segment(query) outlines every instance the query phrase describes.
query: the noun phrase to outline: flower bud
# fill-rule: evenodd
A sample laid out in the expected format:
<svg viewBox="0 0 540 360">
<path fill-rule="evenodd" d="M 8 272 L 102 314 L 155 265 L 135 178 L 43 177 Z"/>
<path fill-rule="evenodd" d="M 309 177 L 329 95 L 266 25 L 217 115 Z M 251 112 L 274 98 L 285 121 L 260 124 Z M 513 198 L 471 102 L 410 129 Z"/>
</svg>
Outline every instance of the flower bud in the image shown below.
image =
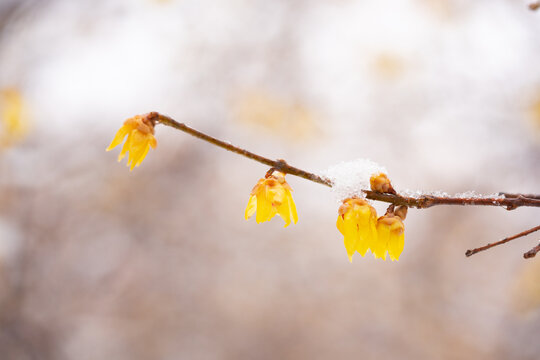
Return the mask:
<svg viewBox="0 0 540 360">
<path fill-rule="evenodd" d="M 395 194 L 396 193 L 392 186 L 390 181 L 386 174 L 382 173 L 378 173 L 371 176 L 370 181 L 371 190 L 376 192 L 387 193 Z"/>
<path fill-rule="evenodd" d="M 402 219 L 400 220 L 405 220 L 407 215 L 408 209 L 408 207 L 406 206 L 399 206 L 398 208 L 394 210 L 394 214 L 399 217 Z"/>
</svg>

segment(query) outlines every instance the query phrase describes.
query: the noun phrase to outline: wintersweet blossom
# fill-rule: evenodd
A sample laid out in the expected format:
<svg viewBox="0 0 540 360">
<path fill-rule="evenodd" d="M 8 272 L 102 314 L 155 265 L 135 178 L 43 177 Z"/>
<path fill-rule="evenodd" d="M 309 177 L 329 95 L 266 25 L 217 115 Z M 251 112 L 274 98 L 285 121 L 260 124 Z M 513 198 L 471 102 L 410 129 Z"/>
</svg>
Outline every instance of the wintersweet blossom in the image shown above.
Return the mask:
<svg viewBox="0 0 540 360">
<path fill-rule="evenodd" d="M 376 210 L 364 199 L 353 197 L 344 200 L 338 211 L 339 214 L 336 225 L 338 229 L 344 237 L 344 243 L 350 261 L 352 262 L 352 257 L 355 251 L 359 253 L 363 256 L 366 254 L 367 250 L 373 247 L 377 240 L 376 222 L 377 218 Z"/>
<path fill-rule="evenodd" d="M 386 260 L 386 250 L 392 261 L 397 261 L 404 248 L 404 225 L 402 220 L 398 215 L 388 214 L 380 217 L 377 221 L 377 228 L 378 238 L 376 246 L 372 250 L 376 257 L 380 257 Z"/>
<path fill-rule="evenodd" d="M 127 152 L 129 152 L 127 165 L 130 166 L 130 171 L 139 166 L 147 155 L 150 147 L 155 149 L 157 145 L 157 141 L 154 136 L 154 125 L 148 116 L 142 116 L 138 115 L 125 121 L 123 125 L 118 131 L 108 148 L 106 149 L 108 152 L 123 142 L 124 139 L 127 135 L 127 139 L 117 160 L 120 161 L 125 157 Z"/>
<path fill-rule="evenodd" d="M 249 219 L 256 211 L 256 223 L 268 221 L 276 215 L 280 216 L 284 219 L 286 228 L 291 222 L 291 218 L 296 225 L 298 219 L 296 207 L 291 193 L 292 189 L 285 180 L 285 174 L 274 170 L 274 172 L 259 180 L 252 190 L 245 212 L 245 220 Z"/>
</svg>

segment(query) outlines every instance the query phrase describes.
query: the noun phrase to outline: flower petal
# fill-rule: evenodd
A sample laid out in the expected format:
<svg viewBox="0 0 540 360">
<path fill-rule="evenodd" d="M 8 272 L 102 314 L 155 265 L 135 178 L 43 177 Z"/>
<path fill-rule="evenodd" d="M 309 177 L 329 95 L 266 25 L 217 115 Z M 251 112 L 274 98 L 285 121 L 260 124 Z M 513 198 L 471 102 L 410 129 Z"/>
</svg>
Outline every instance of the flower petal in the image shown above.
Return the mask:
<svg viewBox="0 0 540 360">
<path fill-rule="evenodd" d="M 138 130 L 134 130 L 132 133 L 132 137 L 131 146 L 129 152 L 130 152 L 128 161 L 128 165 L 130 165 L 130 171 L 134 169 L 134 167 L 139 166 L 142 161 L 146 155 L 150 147 L 148 134 L 144 134 Z"/>
<path fill-rule="evenodd" d="M 257 205 L 257 198 L 255 195 L 251 195 L 248 202 L 245 212 L 245 219 L 247 220 L 255 213 Z"/>
<path fill-rule="evenodd" d="M 290 213 L 294 223 L 295 225 L 298 221 L 298 217 L 295 203 L 292 196 L 291 192 L 288 191 L 287 194 L 289 206 Z"/>
<path fill-rule="evenodd" d="M 342 235 L 345 235 L 344 224 L 343 216 L 342 215 L 338 215 L 338 218 L 336 222 L 336 226 L 339 231 Z"/>
<path fill-rule="evenodd" d="M 358 226 L 355 218 L 354 214 L 348 213 L 344 217 L 344 228 L 343 226 L 344 234 L 344 244 L 350 261 L 352 262 L 352 256 L 357 249 L 359 240 Z"/>
<path fill-rule="evenodd" d="M 148 143 L 146 143 L 145 147 L 144 145 L 144 150 L 143 152 L 139 154 L 137 162 L 135 165 L 136 167 L 140 166 L 140 165 L 146 156 L 150 148 L 150 144 Z"/>
<path fill-rule="evenodd" d="M 118 158 L 118 162 L 120 162 L 126 155 L 126 153 L 131 151 L 131 147 L 133 136 L 133 132 L 137 131 L 136 130 L 132 130 L 132 131 L 128 133 L 128 136 L 126 142 L 125 142 L 120 154 L 119 154 Z"/>
<path fill-rule="evenodd" d="M 372 246 L 371 245 L 371 250 L 375 257 L 376 258 L 381 258 L 386 261 L 386 254 L 388 247 L 388 240 L 390 235 L 390 231 L 388 227 L 382 224 L 377 226 L 376 231 L 377 229 L 377 237 Z"/>
<path fill-rule="evenodd" d="M 157 147 L 157 141 L 155 137 L 153 136 L 155 135 L 149 134 L 150 136 L 150 141 L 149 143 L 151 148 L 156 149 Z"/>
<path fill-rule="evenodd" d="M 272 205 L 271 198 L 271 194 L 268 190 L 267 186 L 263 186 L 257 193 L 257 210 L 256 219 L 257 223 L 265 222 L 268 221 L 276 215 L 277 211 Z"/>
<path fill-rule="evenodd" d="M 400 255 L 402 252 L 404 248 L 404 233 L 398 234 L 392 232 L 390 235 L 388 243 L 388 252 L 392 261 L 396 261 L 399 260 Z"/>
<path fill-rule="evenodd" d="M 288 196 L 284 196 L 282 202 L 277 207 L 277 211 L 278 215 L 284 219 L 285 223 L 284 227 L 285 227 L 289 226 L 291 222 L 290 209 L 289 200 Z"/>
<path fill-rule="evenodd" d="M 117 131 L 117 132 L 115 136 L 110 144 L 106 150 L 106 151 L 110 151 L 111 150 L 117 146 L 122 143 L 126 135 L 128 135 L 131 130 L 128 126 L 124 125 Z"/>
</svg>

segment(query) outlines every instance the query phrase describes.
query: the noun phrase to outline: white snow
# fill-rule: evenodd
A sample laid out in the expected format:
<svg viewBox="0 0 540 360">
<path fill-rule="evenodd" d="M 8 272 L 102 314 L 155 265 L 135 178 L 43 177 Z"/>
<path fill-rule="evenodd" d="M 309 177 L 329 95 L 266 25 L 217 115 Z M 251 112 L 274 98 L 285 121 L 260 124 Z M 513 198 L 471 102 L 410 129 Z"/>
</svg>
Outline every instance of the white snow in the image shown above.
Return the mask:
<svg viewBox="0 0 540 360">
<path fill-rule="evenodd" d="M 418 198 L 423 196 L 446 197 L 459 198 L 482 199 L 501 199 L 505 197 L 497 193 L 487 194 L 482 194 L 475 191 L 468 191 L 452 195 L 446 192 L 438 190 L 436 191 L 426 191 L 412 190 L 406 189 L 404 190 L 398 191 L 398 194 L 402 196 L 414 198 Z"/>
<path fill-rule="evenodd" d="M 456 197 L 465 198 L 484 199 L 489 198 L 498 199 L 502 199 L 505 197 L 497 193 L 487 194 L 482 194 L 477 192 L 473 190 L 474 191 L 467 191 L 462 193 L 458 193 L 453 196 Z"/>
<path fill-rule="evenodd" d="M 373 174 L 384 173 L 388 175 L 386 168 L 368 159 L 358 159 L 353 161 L 342 162 L 318 173 L 319 176 L 329 179 L 333 183 L 332 190 L 336 196 L 338 201 L 354 196 L 365 198 L 365 194 L 361 190 L 370 190 L 370 179 Z M 399 195 L 407 197 L 418 198 L 423 196 L 446 197 L 461 198 L 484 199 L 489 198 L 498 199 L 505 198 L 497 193 L 489 194 L 481 194 L 475 191 L 468 191 L 452 195 L 446 192 L 438 190 L 434 191 L 425 191 L 405 189 L 397 192 Z"/>
<path fill-rule="evenodd" d="M 423 196 L 446 197 L 452 196 L 448 193 L 443 191 L 438 190 L 434 191 L 425 191 L 413 190 L 405 189 L 400 191 L 396 190 L 398 194 L 405 197 L 418 198 L 422 197 Z"/>
<path fill-rule="evenodd" d="M 339 201 L 349 197 L 355 196 L 363 198 L 365 196 L 362 190 L 370 190 L 370 177 L 375 174 L 380 173 L 388 174 L 384 167 L 368 159 L 357 159 L 357 160 L 340 163 L 320 172 L 319 175 L 333 181 L 332 191 L 337 195 Z"/>
</svg>

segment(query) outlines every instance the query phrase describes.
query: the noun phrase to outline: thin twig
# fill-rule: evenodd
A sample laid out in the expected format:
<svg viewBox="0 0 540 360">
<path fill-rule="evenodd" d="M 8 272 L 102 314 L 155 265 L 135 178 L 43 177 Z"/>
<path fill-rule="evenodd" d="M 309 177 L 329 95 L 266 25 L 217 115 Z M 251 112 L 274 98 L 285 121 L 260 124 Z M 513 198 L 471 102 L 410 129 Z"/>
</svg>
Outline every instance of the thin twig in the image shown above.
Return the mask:
<svg viewBox="0 0 540 360">
<path fill-rule="evenodd" d="M 369 190 L 361 190 L 366 194 L 366 198 L 384 202 L 418 208 L 428 208 L 437 205 L 469 205 L 492 206 L 501 206 L 511 210 L 521 206 L 540 207 L 540 195 L 532 195 L 508 194 L 503 197 L 491 198 L 459 197 L 441 197 L 428 195 L 424 195 L 417 197 L 409 197 L 397 194 L 382 193 Z M 332 188 L 332 182 L 328 179 L 287 164 L 284 160 L 272 160 L 213 137 L 194 129 L 167 116 L 153 112 L 146 115 L 151 121 L 175 128 L 214 145 L 269 166 L 284 173 L 297 176 Z"/>
<path fill-rule="evenodd" d="M 515 235 L 508 237 L 496 242 L 487 244 L 487 245 L 477 248 L 471 250 L 467 250 L 465 254 L 468 257 L 479 252 L 492 248 L 492 247 L 500 245 L 521 237 L 525 236 L 536 231 L 540 230 L 540 225 L 524 231 Z"/>
<path fill-rule="evenodd" d="M 233 152 L 248 158 L 272 167 L 281 172 L 293 175 L 321 184 L 331 187 L 331 182 L 327 179 L 322 178 L 315 174 L 310 173 L 295 167 L 289 165 L 283 160 L 279 160 L 275 161 L 251 152 L 203 133 L 194 129 L 167 116 L 159 114 L 159 118 L 158 122 L 165 125 L 170 126 L 177 129 L 229 151 Z"/>
<path fill-rule="evenodd" d="M 523 256 L 526 259 L 535 257 L 538 252 L 540 252 L 540 242 L 539 244 L 530 250 L 524 253 Z"/>
</svg>

